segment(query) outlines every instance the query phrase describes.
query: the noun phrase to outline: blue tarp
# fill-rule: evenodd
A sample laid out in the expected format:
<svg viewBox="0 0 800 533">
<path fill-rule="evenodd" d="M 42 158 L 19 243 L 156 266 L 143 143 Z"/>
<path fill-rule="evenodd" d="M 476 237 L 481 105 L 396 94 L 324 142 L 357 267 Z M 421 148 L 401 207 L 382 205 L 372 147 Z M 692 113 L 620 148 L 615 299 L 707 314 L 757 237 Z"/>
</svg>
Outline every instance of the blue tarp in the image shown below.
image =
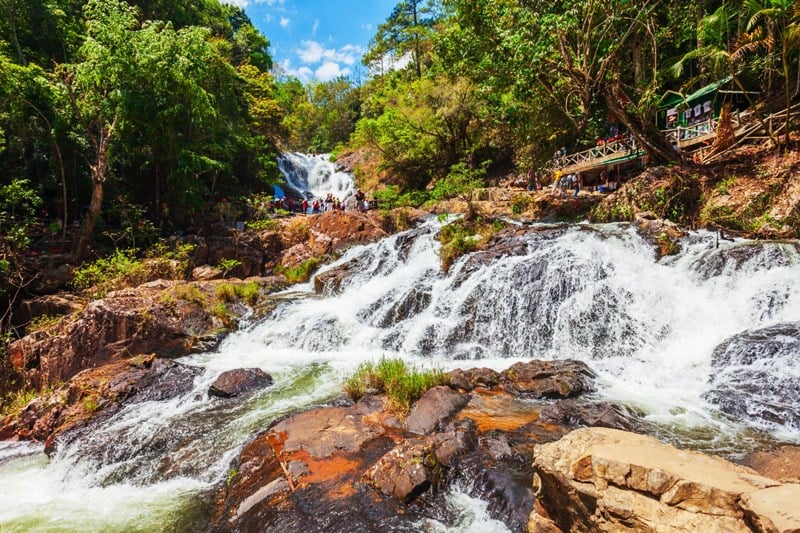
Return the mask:
<svg viewBox="0 0 800 533">
<path fill-rule="evenodd" d="M 285 198 L 285 194 L 281 187 L 277 185 L 273 185 L 274 189 L 274 197 L 276 200 L 280 199 Z"/>
</svg>

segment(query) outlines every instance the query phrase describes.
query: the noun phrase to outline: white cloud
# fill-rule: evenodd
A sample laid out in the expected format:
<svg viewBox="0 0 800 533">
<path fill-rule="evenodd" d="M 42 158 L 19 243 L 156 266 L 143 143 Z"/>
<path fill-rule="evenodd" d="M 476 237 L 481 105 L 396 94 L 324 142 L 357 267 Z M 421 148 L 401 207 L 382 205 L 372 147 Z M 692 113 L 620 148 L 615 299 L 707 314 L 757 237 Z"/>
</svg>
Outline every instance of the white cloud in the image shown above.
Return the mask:
<svg viewBox="0 0 800 533">
<path fill-rule="evenodd" d="M 264 17 L 265 22 L 267 23 L 271 23 L 273 20 L 273 19 L 272 15 L 268 14 L 267 13 Z"/>
<path fill-rule="evenodd" d="M 285 0 L 255 0 L 257 4 L 265 4 L 269 6 L 279 5 L 283 5 L 285 2 Z"/>
<path fill-rule="evenodd" d="M 301 61 L 306 64 L 315 64 L 324 60 L 329 62 L 342 63 L 346 65 L 353 65 L 358 61 L 362 53 L 362 49 L 360 46 L 349 44 L 337 49 L 333 48 L 325 48 L 317 42 L 312 40 L 305 40 L 301 42 L 301 47 L 296 50 L 296 52 Z"/>
<path fill-rule="evenodd" d="M 312 29 L 312 36 L 316 36 L 317 32 L 319 28 L 320 23 L 319 19 L 315 19 Z"/>
<path fill-rule="evenodd" d="M 331 61 L 325 61 L 315 72 L 316 77 L 321 81 L 329 81 L 340 76 L 347 76 L 351 71 L 347 68 L 342 69 L 339 64 Z"/>
<path fill-rule="evenodd" d="M 281 17 L 280 20 L 280 26 L 284 28 L 288 28 L 291 22 L 289 18 L 285 17 Z"/>
<path fill-rule="evenodd" d="M 243 9 L 249 6 L 249 0 L 221 0 L 223 4 L 224 3 L 225 3 L 237 6 Z"/>
</svg>

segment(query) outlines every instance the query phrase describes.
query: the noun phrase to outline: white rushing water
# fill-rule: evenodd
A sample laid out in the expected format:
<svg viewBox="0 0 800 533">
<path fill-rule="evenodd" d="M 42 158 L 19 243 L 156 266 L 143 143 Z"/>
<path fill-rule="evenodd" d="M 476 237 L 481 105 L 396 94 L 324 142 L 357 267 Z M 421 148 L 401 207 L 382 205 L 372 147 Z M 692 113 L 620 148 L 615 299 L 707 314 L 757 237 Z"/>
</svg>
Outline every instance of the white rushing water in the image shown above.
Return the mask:
<svg viewBox="0 0 800 533">
<path fill-rule="evenodd" d="M 341 200 L 345 200 L 355 192 L 354 178 L 351 174 L 337 170 L 335 164 L 330 161 L 330 154 L 323 154 L 317 155 L 297 153 L 284 153 L 278 159 L 279 167 L 289 185 L 308 199 L 315 198 L 323 199 L 330 193 Z"/>
<path fill-rule="evenodd" d="M 704 399 L 715 371 L 710 360 L 716 346 L 744 331 L 800 320 L 800 255 L 794 243 L 716 242 L 714 234 L 699 232 L 684 240 L 680 255 L 656 261 L 651 247 L 626 225 L 572 226 L 541 230 L 519 238 L 514 253 L 481 262 L 465 256 L 446 274 L 441 273 L 436 234 L 440 223 L 432 220 L 421 227 L 350 251 L 322 272 L 349 264 L 352 273 L 343 280 L 340 294 L 314 296 L 311 283 L 294 287 L 283 295 L 285 301 L 269 317 L 228 337 L 217 351 L 185 358 L 182 362 L 203 368 L 192 392 L 176 399 L 130 405 L 84 437 L 60 445 L 58 455 L 48 462 L 37 447 L 0 442 L 0 531 L 181 530 L 185 517 L 200 512 L 197 496 L 227 477 L 231 462 L 245 441 L 278 416 L 339 395 L 341 379 L 361 361 L 397 355 L 422 365 L 436 365 L 444 368 L 486 366 L 501 370 L 517 360 L 578 358 L 598 372 L 598 397 L 638 408 L 658 433 L 682 444 L 722 452 L 746 451 L 766 434 L 788 441 L 800 442 L 800 427 L 730 419 Z M 222 370 L 258 366 L 274 376 L 276 385 L 245 400 L 207 399 L 207 387 Z M 503 530 L 481 510 L 481 503 L 455 490 L 448 501 L 459 510 L 463 528 L 476 531 Z M 800 383 L 800 363 L 780 358 L 766 371 Z M 460 525 L 431 523 L 435 531 L 457 530 Z"/>
</svg>

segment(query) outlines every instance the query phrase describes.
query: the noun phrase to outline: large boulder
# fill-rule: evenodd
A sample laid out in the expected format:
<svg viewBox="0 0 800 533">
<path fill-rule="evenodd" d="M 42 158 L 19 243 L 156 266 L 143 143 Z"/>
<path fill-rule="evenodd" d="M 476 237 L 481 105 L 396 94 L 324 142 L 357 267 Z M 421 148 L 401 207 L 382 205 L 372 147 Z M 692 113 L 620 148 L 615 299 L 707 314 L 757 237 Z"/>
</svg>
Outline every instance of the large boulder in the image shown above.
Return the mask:
<svg viewBox="0 0 800 533">
<path fill-rule="evenodd" d="M 249 307 L 233 293 L 234 302 L 225 302 L 226 315 L 212 314 L 208 308 L 221 297 L 216 293 L 221 284 L 234 285 L 246 283 L 240 280 L 214 281 L 193 283 L 159 280 L 133 288 L 116 291 L 90 303 L 73 320 L 63 320 L 49 330 L 36 332 L 10 344 L 8 351 L 10 360 L 16 368 L 23 372 L 29 384 L 38 387 L 67 380 L 82 370 L 143 353 L 155 353 L 160 357 L 174 358 L 196 352 L 212 349 L 218 342 L 225 328 L 235 327 L 238 318 L 249 312 Z M 258 284 L 260 296 L 283 286 L 276 278 L 257 278 L 250 280 Z"/>
<path fill-rule="evenodd" d="M 456 392 L 445 386 L 438 386 L 427 390 L 413 406 L 406 419 L 406 428 L 411 432 L 425 435 L 431 432 L 469 403 L 469 395 Z"/>
<path fill-rule="evenodd" d="M 525 394 L 540 398 L 567 398 L 576 396 L 593 390 L 593 384 L 594 374 L 584 362 L 568 359 L 547 361 L 537 360 L 516 363 L 502 373 L 500 387 L 510 392 L 520 394 Z"/>
<path fill-rule="evenodd" d="M 202 371 L 198 368 L 185 365 L 170 360 L 157 359 L 153 353 L 131 358 L 82 371 L 73 377 L 66 383 L 48 394 L 35 399 L 16 415 L 8 417 L 0 426 L 0 438 L 16 437 L 48 442 L 46 451 L 50 452 L 55 444 L 55 437 L 80 427 L 101 414 L 105 416 L 116 411 L 125 403 L 144 401 L 160 401 L 186 392 L 192 388 L 195 377 Z"/>
<path fill-rule="evenodd" d="M 271 385 L 273 381 L 272 376 L 258 368 L 245 368 L 226 371 L 219 375 L 210 387 L 208 392 L 209 396 L 214 396 L 224 398 L 231 398 L 252 390 L 265 387 Z"/>
<path fill-rule="evenodd" d="M 535 512 L 549 519 L 564 531 L 710 531 L 751 532 L 754 524 L 757 531 L 793 531 L 800 527 L 800 508 L 791 503 L 800 501 L 800 484 L 785 484 L 759 475 L 751 469 L 697 452 L 681 450 L 650 437 L 607 428 L 586 428 L 575 430 L 556 442 L 536 446 L 534 454 L 535 484 L 539 507 Z"/>
<path fill-rule="evenodd" d="M 800 350 L 800 322 L 791 322 L 740 333 L 728 339 L 713 350 L 711 365 L 713 371 L 709 380 L 711 388 L 703 397 L 719 406 L 721 410 L 740 419 L 747 419 L 755 422 L 800 428 L 800 365 L 797 361 L 797 355 Z"/>
</svg>

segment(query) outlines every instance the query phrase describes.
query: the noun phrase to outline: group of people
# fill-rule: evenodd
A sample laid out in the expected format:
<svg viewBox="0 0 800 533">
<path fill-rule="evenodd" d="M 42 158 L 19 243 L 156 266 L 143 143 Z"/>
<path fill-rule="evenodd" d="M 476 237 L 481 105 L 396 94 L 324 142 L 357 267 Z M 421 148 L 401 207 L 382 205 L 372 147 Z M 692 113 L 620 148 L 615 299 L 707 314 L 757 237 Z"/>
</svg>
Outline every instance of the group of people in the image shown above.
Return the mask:
<svg viewBox="0 0 800 533">
<path fill-rule="evenodd" d="M 334 211 L 351 211 L 355 210 L 362 211 L 368 211 L 370 208 L 370 204 L 362 190 L 357 190 L 354 195 L 344 200 L 342 200 L 328 192 L 324 199 L 315 198 L 311 200 L 307 199 L 303 199 L 300 203 L 297 212 L 304 214 L 317 214 Z M 290 212 L 295 212 L 292 208 Z"/>
<path fill-rule="evenodd" d="M 566 195 L 568 189 L 573 189 L 573 197 L 577 197 L 580 189 L 580 179 L 578 175 L 573 173 L 574 174 L 565 174 L 560 176 L 556 175 L 555 179 L 553 180 L 552 191 L 554 195 L 558 189 L 560 195 L 562 196 Z"/>
</svg>

